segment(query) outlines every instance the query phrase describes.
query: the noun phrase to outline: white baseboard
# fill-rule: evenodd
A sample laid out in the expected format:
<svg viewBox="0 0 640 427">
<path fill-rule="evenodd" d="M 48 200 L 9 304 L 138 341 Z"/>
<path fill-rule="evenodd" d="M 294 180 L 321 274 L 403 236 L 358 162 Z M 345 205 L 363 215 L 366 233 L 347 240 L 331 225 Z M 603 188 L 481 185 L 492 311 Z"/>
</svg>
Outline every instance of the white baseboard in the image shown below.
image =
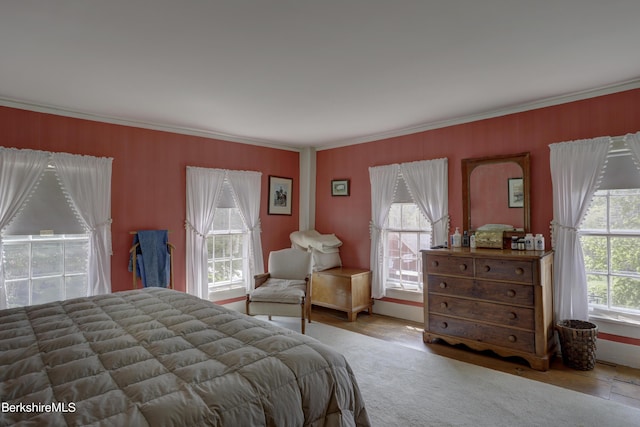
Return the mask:
<svg viewBox="0 0 640 427">
<path fill-rule="evenodd" d="M 411 321 L 422 323 L 424 318 L 424 311 L 422 307 L 401 304 L 380 300 L 376 300 L 373 307 L 373 313 L 388 316 Z"/>
<path fill-rule="evenodd" d="M 640 369 L 640 346 L 636 344 L 640 336 L 640 329 L 637 324 L 632 324 L 624 322 L 607 320 L 602 318 L 590 317 L 589 321 L 595 323 L 598 327 L 598 338 L 596 342 L 596 359 L 602 361 L 630 367 L 636 369 Z M 604 339 L 608 333 L 612 339 Z"/>
<path fill-rule="evenodd" d="M 621 365 L 637 369 L 640 369 L 640 347 L 602 339 L 598 339 L 596 343 L 596 360 Z"/>
<path fill-rule="evenodd" d="M 224 304 L 224 307 L 237 311 L 244 313 L 245 313 L 246 309 L 246 305 L 245 301 L 237 301 L 239 302 L 234 302 L 226 304 Z"/>
</svg>

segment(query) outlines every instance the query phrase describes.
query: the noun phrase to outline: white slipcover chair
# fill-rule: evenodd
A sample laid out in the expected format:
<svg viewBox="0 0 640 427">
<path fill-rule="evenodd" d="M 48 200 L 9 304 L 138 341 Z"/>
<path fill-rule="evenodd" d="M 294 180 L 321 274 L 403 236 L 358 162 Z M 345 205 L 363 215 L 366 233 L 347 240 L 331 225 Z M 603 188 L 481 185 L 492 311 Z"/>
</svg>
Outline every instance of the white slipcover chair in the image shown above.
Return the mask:
<svg viewBox="0 0 640 427">
<path fill-rule="evenodd" d="M 301 316 L 301 332 L 305 334 L 305 319 L 311 323 L 311 280 L 312 258 L 311 253 L 292 248 L 282 249 L 269 253 L 268 272 L 254 276 L 255 283 L 252 291 L 247 293 L 246 304 L 246 314 L 251 315 L 267 315 L 270 321 L 272 316 L 290 316 L 294 317 Z"/>
</svg>

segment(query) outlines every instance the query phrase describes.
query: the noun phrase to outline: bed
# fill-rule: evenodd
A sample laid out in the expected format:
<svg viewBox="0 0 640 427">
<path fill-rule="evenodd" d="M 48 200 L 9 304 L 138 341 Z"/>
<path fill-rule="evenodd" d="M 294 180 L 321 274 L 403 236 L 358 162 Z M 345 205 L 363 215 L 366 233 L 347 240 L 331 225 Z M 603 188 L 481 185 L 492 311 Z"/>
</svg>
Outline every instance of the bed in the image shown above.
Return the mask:
<svg viewBox="0 0 640 427">
<path fill-rule="evenodd" d="M 369 420 L 356 380 L 345 358 L 334 350 L 314 339 L 181 292 L 160 288 L 141 289 L 0 311 L 0 398 L 4 407 L 0 414 L 0 425 L 177 426 L 367 426 Z"/>
</svg>

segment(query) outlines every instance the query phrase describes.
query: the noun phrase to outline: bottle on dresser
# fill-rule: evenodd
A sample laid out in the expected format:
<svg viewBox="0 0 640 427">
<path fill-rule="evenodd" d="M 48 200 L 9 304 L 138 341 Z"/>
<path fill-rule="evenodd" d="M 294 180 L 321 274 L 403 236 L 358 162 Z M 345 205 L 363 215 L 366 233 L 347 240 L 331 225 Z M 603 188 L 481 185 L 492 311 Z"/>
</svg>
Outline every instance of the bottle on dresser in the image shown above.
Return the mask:
<svg viewBox="0 0 640 427">
<path fill-rule="evenodd" d="M 454 233 L 451 237 L 452 247 L 461 247 L 462 245 L 462 237 L 459 231 L 460 230 L 457 226 Z"/>
<path fill-rule="evenodd" d="M 545 249 L 545 240 L 543 235 L 541 234 L 536 234 L 534 242 L 535 250 L 542 251 L 546 250 Z"/>
<path fill-rule="evenodd" d="M 533 250 L 535 249 L 534 240 L 535 240 L 533 234 L 531 233 L 527 233 L 525 236 L 525 250 Z"/>
</svg>

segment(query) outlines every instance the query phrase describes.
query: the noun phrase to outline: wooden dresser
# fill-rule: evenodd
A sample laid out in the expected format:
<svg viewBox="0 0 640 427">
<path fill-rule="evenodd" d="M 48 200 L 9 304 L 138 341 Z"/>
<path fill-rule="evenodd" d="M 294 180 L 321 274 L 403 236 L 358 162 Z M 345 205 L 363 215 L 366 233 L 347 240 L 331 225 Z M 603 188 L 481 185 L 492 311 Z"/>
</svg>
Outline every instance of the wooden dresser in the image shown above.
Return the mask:
<svg viewBox="0 0 640 427">
<path fill-rule="evenodd" d="M 424 285 L 424 341 L 428 343 L 440 338 L 451 344 L 464 344 L 475 350 L 491 350 L 501 356 L 518 356 L 526 360 L 536 370 L 548 370 L 550 359 L 555 351 L 552 297 L 553 252 L 486 249 L 453 248 L 423 251 Z"/>
<path fill-rule="evenodd" d="M 356 320 L 357 314 L 361 311 L 367 310 L 371 315 L 373 301 L 371 297 L 371 274 L 370 270 L 341 267 L 312 273 L 312 304 L 346 312 L 350 321 Z"/>
</svg>

